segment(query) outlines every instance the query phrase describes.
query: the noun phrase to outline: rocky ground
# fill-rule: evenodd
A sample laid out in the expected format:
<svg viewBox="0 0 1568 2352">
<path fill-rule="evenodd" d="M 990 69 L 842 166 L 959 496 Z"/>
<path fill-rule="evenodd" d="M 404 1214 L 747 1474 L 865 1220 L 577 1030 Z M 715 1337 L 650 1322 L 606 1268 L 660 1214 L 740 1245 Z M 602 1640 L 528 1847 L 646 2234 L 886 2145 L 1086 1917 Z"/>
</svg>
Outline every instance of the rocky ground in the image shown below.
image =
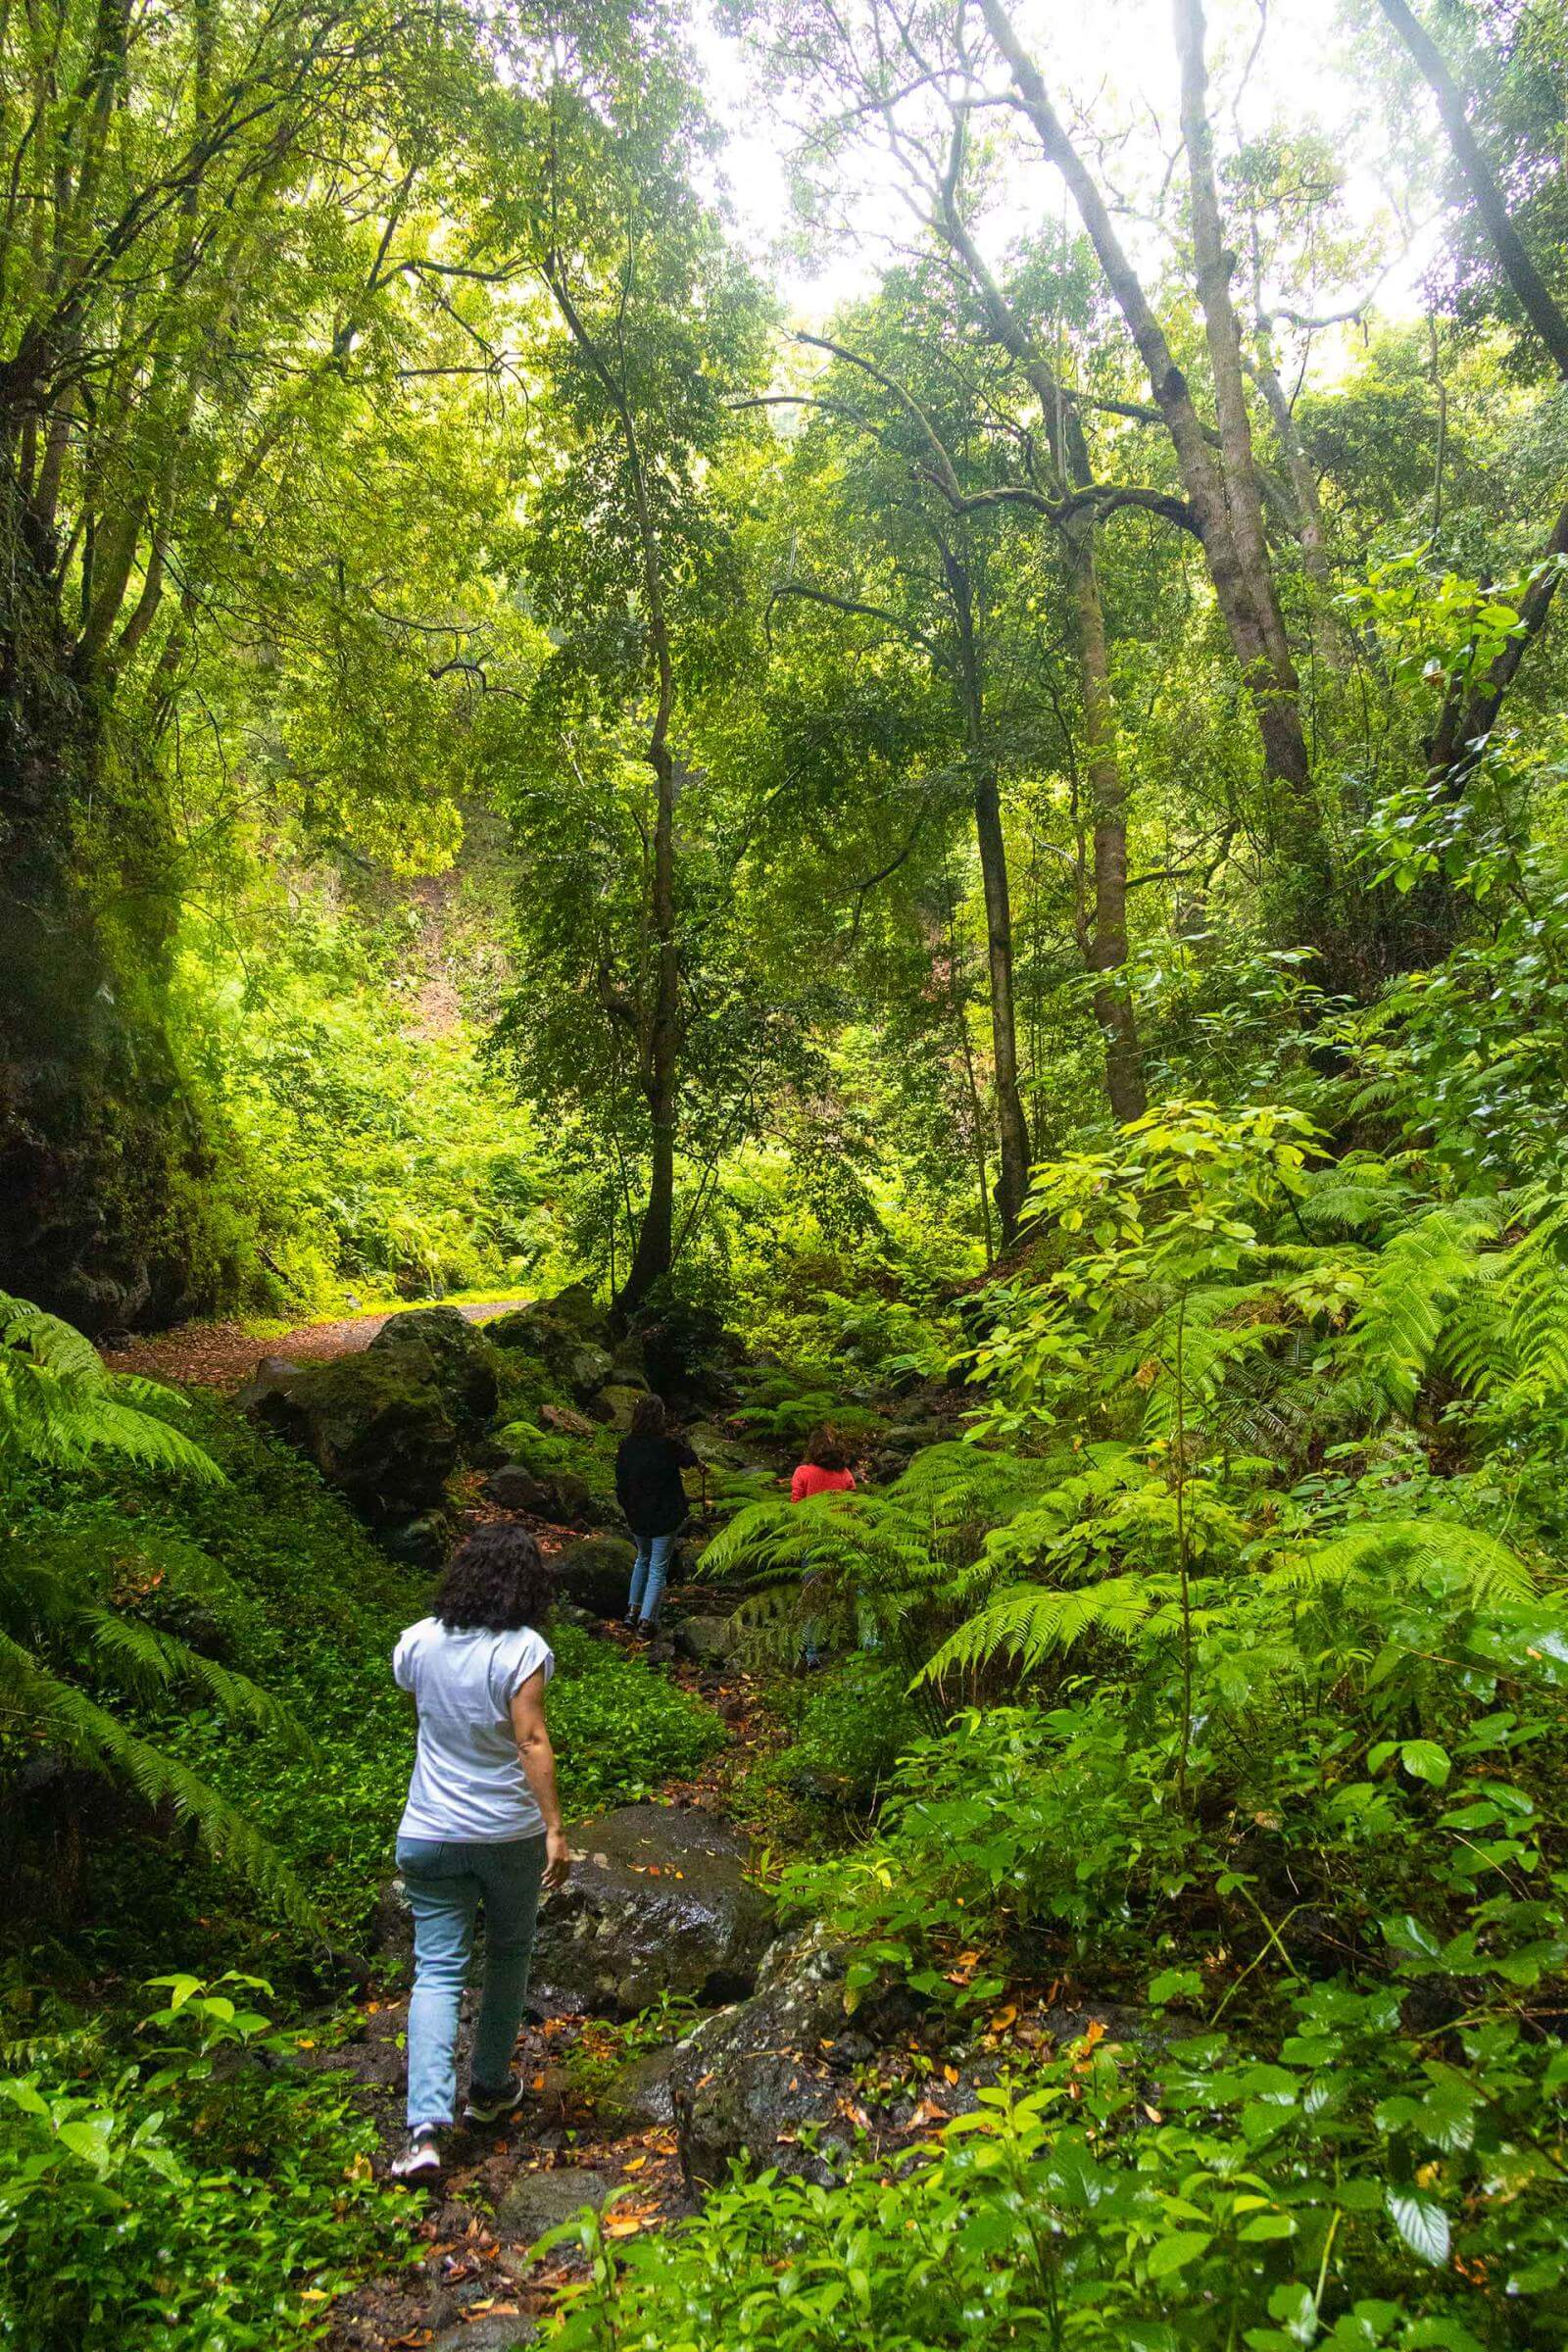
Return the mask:
<svg viewBox="0 0 1568 2352">
<path fill-rule="evenodd" d="M 677 2035 L 693 2026 L 699 2002 L 748 1991 L 772 1933 L 766 1901 L 749 1876 L 750 1842 L 725 1821 L 725 1796 L 737 1763 L 770 1735 L 753 1679 L 739 1670 L 671 1659 L 667 1669 L 717 1709 L 733 1739 L 698 1781 L 668 1791 L 668 1804 L 631 1806 L 573 1830 L 574 1879 L 541 1913 L 531 2008 L 518 2055 L 530 2091 L 522 2112 L 502 2127 L 457 2135 L 441 2192 L 428 2197 L 417 2230 L 424 2250 L 416 2266 L 357 2290 L 334 2310 L 327 2341 L 338 2352 L 393 2352 L 394 2346 L 487 2352 L 529 2341 L 558 2289 L 583 2267 L 569 2248 L 535 2261 L 528 2250 L 541 2235 L 585 2208 L 609 2208 L 603 2227 L 613 2240 L 666 2225 L 695 2209 L 674 2110 Z M 364 2001 L 349 2036 L 313 2055 L 311 2063 L 351 2074 L 390 2154 L 402 2132 L 406 1984 L 391 1997 Z M 385 1909 L 386 1959 L 401 1978 L 408 1931 L 394 1894 Z M 660 2017 L 662 1992 L 679 2004 Z"/>
</svg>

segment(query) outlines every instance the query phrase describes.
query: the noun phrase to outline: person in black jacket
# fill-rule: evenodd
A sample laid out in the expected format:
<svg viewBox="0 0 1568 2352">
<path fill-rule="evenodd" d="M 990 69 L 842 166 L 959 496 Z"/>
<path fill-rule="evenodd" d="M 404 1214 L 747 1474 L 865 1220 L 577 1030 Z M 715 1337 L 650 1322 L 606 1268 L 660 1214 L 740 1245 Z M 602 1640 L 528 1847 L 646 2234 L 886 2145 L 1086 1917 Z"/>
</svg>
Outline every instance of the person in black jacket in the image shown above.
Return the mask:
<svg viewBox="0 0 1568 2352">
<path fill-rule="evenodd" d="M 647 1633 L 657 1622 L 676 1535 L 687 1517 L 688 1504 L 681 1474 L 683 1468 L 699 1467 L 699 1459 L 689 1445 L 670 1429 L 663 1404 L 658 1396 L 647 1394 L 634 1406 L 630 1428 L 618 1448 L 616 1460 L 616 1494 L 636 1545 L 625 1623 Z"/>
</svg>

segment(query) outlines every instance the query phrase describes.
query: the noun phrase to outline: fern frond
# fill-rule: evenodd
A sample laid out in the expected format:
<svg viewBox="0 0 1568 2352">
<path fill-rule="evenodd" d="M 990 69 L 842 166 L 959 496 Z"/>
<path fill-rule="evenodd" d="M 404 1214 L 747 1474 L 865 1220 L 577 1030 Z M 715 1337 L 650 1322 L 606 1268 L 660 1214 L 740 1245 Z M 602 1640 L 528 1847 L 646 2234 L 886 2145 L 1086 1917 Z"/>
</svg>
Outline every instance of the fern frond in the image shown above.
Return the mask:
<svg viewBox="0 0 1568 2352">
<path fill-rule="evenodd" d="M 1482 1243 L 1497 1233 L 1501 1213 L 1495 1201 L 1465 1201 L 1431 1211 L 1394 1238 L 1380 1255 L 1351 1327 L 1352 1349 L 1361 1366 L 1379 1382 L 1392 1408 L 1408 1412 L 1436 1356 L 1447 1315 L 1464 1287 L 1474 1279 Z"/>
<path fill-rule="evenodd" d="M 235 1807 L 181 1762 L 131 1732 L 79 1690 L 57 1677 L 11 1638 L 0 1634 L 0 1687 L 18 1710 L 29 1716 L 61 1748 L 91 1769 L 116 1774 L 129 1782 L 148 1804 L 169 1803 L 213 1858 L 268 1892 L 291 1918 L 308 1927 L 319 1928 L 319 1914 L 279 1853 Z"/>
<path fill-rule="evenodd" d="M 106 1607 L 89 1605 L 78 1612 L 96 1649 L 145 1687 L 197 1686 L 205 1690 L 224 1712 L 249 1721 L 300 1749 L 310 1745 L 303 1729 L 285 1704 L 246 1675 L 200 1652 L 178 1639 Z"/>
<path fill-rule="evenodd" d="M 1359 1583 L 1383 1587 L 1399 1582 L 1418 1583 L 1436 1576 L 1462 1592 L 1474 1606 L 1525 1600 L 1535 1592 L 1535 1579 L 1529 1567 L 1500 1539 L 1459 1522 L 1434 1519 L 1357 1522 L 1333 1538 L 1280 1563 L 1271 1573 L 1271 1585 L 1309 1593 Z"/>
<path fill-rule="evenodd" d="M 1040 1585 L 1015 1585 L 1000 1592 L 945 1642 L 916 1677 L 917 1682 L 940 1684 L 950 1673 L 968 1672 L 1004 1657 L 1025 1674 L 1052 1654 L 1096 1634 L 1123 1642 L 1132 1641 L 1155 1611 L 1168 1604 L 1175 1590 L 1174 1581 L 1166 1576 L 1143 1577 L 1131 1573 L 1068 1591 Z"/>
<path fill-rule="evenodd" d="M 93 1454 L 106 1451 L 196 1481 L 220 1484 L 224 1474 L 211 1456 L 148 1407 L 178 1405 L 175 1394 L 140 1379 L 120 1380 L 110 1375 L 92 1345 L 71 1325 L 9 1294 L 0 1293 L 0 1457 L 32 1461 L 56 1468 L 77 1468 Z"/>
</svg>

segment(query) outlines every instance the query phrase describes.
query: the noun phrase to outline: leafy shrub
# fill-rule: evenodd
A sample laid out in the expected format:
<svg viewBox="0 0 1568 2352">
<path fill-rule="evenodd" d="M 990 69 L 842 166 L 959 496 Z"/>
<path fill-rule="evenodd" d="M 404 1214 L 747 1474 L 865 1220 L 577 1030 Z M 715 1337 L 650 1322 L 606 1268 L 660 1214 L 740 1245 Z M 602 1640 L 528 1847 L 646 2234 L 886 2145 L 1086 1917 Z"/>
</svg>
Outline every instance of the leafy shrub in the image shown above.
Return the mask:
<svg viewBox="0 0 1568 2352">
<path fill-rule="evenodd" d="M 798 1711 L 793 1741 L 765 1764 L 766 1778 L 806 1795 L 856 1811 L 872 1804 L 920 1724 L 919 1711 L 907 1692 L 906 1672 L 873 1656 L 855 1654 L 807 1683 Z"/>
<path fill-rule="evenodd" d="M 738 2172 L 684 2230 L 610 2253 L 598 2216 L 555 2234 L 586 2243 L 592 2275 L 569 2295 L 562 2352 L 662 2352 L 672 2344 L 833 2352 L 846 2341 L 923 2352 L 1028 2346 L 1168 2352 L 1243 2343 L 1252 2352 L 1482 2352 L 1482 2346 L 1544 2347 L 1565 2341 L 1563 2230 L 1568 2189 L 1531 2121 L 1568 2088 L 1568 2061 L 1519 2034 L 1471 2035 L 1461 2063 L 1427 2061 L 1396 2034 L 1397 1998 L 1387 1991 L 1362 2000 L 1307 1995 L 1277 2062 L 1258 2063 L 1215 2034 L 1173 2046 L 1156 2060 L 1091 2040 L 981 2101 L 897 2168 L 860 2159 L 832 2186 Z"/>
<path fill-rule="evenodd" d="M 108 2342 L 130 2352 L 272 2352 L 282 2336 L 297 2332 L 369 2258 L 394 2256 L 404 2234 L 406 2200 L 372 2181 L 373 2127 L 355 2115 L 339 2086 L 286 2070 L 293 2049 L 245 1999 L 270 1989 L 256 1979 L 226 1977 L 208 1986 L 189 1977 L 157 1981 L 168 2001 L 134 2033 L 128 2050 L 97 2049 L 97 2082 L 84 2090 L 76 2062 L 0 2081 L 9 2123 L 0 2136 L 0 2244 L 6 2256 L 0 2294 L 0 2333 L 34 2352 L 77 2352 L 85 2343 Z"/>
</svg>

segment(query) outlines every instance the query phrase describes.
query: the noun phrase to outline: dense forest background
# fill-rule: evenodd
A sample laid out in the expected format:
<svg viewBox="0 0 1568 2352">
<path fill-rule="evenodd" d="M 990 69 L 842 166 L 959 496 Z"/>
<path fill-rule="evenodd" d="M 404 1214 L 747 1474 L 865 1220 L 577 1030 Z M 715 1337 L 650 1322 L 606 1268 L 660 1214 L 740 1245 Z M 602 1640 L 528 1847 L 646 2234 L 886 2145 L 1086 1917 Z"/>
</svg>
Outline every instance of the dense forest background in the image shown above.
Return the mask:
<svg viewBox="0 0 1568 2352">
<path fill-rule="evenodd" d="M 832 1949 L 867 2052 L 924 2042 L 922 2091 L 1006 2057 L 920 2157 L 744 2175 L 628 2269 L 595 2223 L 562 2323 L 576 2345 L 1534 2346 L 1566 2341 L 1562 1478 L 1568 1430 L 1568 742 L 1559 585 L 1568 563 L 1568 19 L 1559 0 L 1106 0 L 1075 21 L 1002 0 L 464 6 L 429 0 L 12 0 L 0 21 L 0 1769 L 21 1905 L 0 1977 L 18 2152 L 0 2160 L 0 2238 L 19 2258 L 7 2341 L 263 2347 L 319 2328 L 407 2234 L 365 2119 L 291 2073 L 246 1984 L 300 2024 L 357 1991 L 404 1749 L 379 1678 L 384 1640 L 498 1465 L 556 1531 L 604 1519 L 617 1399 L 649 1380 L 715 1431 L 703 1560 L 777 1755 L 725 1785 L 789 1923 Z M 405 1447 L 397 1496 L 279 1406 L 149 1386 L 134 1340 L 195 1321 L 256 1339 L 402 1303 L 539 1300 L 471 1360 L 440 1322 L 416 1379 L 466 1378 Z M 723 1738 L 713 1681 L 682 1687 L 564 1628 L 568 1789 L 584 1809 L 685 1783 Z M 825 1415 L 870 1473 L 849 1504 L 781 1505 L 767 1481 Z M 1085 2035 L 1029 2025 L 1082 1995 L 1122 2004 Z"/>
</svg>

